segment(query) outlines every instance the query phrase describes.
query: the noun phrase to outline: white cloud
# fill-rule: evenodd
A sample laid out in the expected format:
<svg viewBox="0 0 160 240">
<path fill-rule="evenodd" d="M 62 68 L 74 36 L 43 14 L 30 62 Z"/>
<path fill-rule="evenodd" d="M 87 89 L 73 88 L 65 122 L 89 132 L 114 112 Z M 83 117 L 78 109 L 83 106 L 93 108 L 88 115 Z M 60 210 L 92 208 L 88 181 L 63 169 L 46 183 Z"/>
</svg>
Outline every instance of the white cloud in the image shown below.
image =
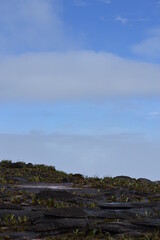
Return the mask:
<svg viewBox="0 0 160 240">
<path fill-rule="evenodd" d="M 67 35 L 63 21 L 61 19 L 61 15 L 63 7 L 61 6 L 60 1 L 54 0 L 6 0 L 4 1 L 0 1 L 0 52 L 5 54 L 9 52 L 17 53 L 21 52 L 32 51 L 45 51 L 61 49 L 62 50 L 66 49 L 69 46 L 73 45 L 73 42 Z"/>
<path fill-rule="evenodd" d="M 158 28 L 151 31 L 150 30 L 150 35 L 145 39 L 139 43 L 136 44 L 132 46 L 132 50 L 134 53 L 149 57 L 153 58 L 160 59 L 160 28 Z"/>
<path fill-rule="evenodd" d="M 150 112 L 148 113 L 149 117 L 153 118 L 157 118 L 158 117 L 159 119 L 160 115 L 160 112 L 158 111 L 153 111 L 155 112 Z"/>
<path fill-rule="evenodd" d="M 14 135 L 0 134 L 0 159 L 11 159 L 15 161 L 24 161 L 36 163 L 42 163 L 56 166 L 57 169 L 63 170 L 69 172 L 78 172 L 92 176 L 96 174 L 100 176 L 109 175 L 113 176 L 120 175 L 128 175 L 132 177 L 146 177 L 155 180 L 159 180 L 159 172 L 160 164 L 159 160 L 160 156 L 159 146 L 160 142 L 158 140 L 152 141 L 148 141 L 144 139 L 141 136 L 133 134 L 118 134 L 95 136 L 64 135 L 57 134 L 47 135 L 40 134 L 22 135 Z"/>
<path fill-rule="evenodd" d="M 110 4 L 111 2 L 111 0 L 100 0 L 100 2 L 102 2 L 106 4 Z"/>
<path fill-rule="evenodd" d="M 74 51 L 76 52 L 56 53 L 25 54 L 20 56 L 7 57 L 0 60 L 0 101 L 11 101 L 18 100 L 37 101 L 74 100 L 92 99 L 94 100 L 112 96 L 154 96 L 160 94 L 160 69 L 159 65 L 150 64 L 130 61 L 108 53 L 102 52 L 97 53 L 92 51 Z"/>
<path fill-rule="evenodd" d="M 127 24 L 128 23 L 128 19 L 121 16 L 116 16 L 114 20 L 114 21 L 119 22 L 122 24 Z"/>
<path fill-rule="evenodd" d="M 74 3 L 73 1 L 74 5 L 82 7 L 83 6 L 89 5 L 88 4 L 86 0 L 74 0 Z"/>
<path fill-rule="evenodd" d="M 86 6 L 90 3 L 91 5 L 91 1 L 87 0 L 73 0 L 73 4 L 76 6 L 81 6 L 79 7 L 83 6 L 81 7 Z M 111 2 L 111 0 L 96 0 L 99 2 L 106 4 L 110 4 Z"/>
<path fill-rule="evenodd" d="M 134 19 L 131 21 L 141 22 L 145 22 L 149 20 L 149 18 L 139 17 L 141 18 Z"/>
</svg>

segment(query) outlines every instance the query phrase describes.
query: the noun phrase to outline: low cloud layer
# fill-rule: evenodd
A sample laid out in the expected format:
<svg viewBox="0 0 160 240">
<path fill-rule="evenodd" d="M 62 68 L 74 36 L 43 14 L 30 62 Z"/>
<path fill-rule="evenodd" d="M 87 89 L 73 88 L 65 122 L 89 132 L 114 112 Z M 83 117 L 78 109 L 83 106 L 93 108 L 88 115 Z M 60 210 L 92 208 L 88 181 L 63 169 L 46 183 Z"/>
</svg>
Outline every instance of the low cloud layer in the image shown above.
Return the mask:
<svg viewBox="0 0 160 240">
<path fill-rule="evenodd" d="M 160 94 L 160 69 L 159 65 L 150 64 L 130 61 L 108 53 L 102 52 L 97 53 L 92 51 L 74 51 L 76 52 L 58 53 L 52 53 L 28 54 L 19 56 L 7 57 L 0 60 L 0 101 L 29 100 L 42 101 L 40 100 L 48 101 L 78 99 L 78 100 L 89 99 L 101 99 L 112 96 L 154 96 Z"/>
<path fill-rule="evenodd" d="M 155 180 L 159 179 L 160 158 L 159 145 L 160 144 L 159 140 L 149 141 L 142 137 L 136 134 L 117 134 L 94 136 L 65 135 L 61 134 L 44 135 L 42 134 L 19 135 L 0 134 L 0 159 L 11 159 L 15 161 L 23 161 L 35 163 L 42 163 L 56 166 L 57 169 L 63 170 L 69 172 L 80 172 L 86 175 L 92 176 L 97 175 L 102 176 L 111 175 L 109 176 L 123 175 L 127 175 L 138 178 L 141 177 L 146 177 Z"/>
</svg>

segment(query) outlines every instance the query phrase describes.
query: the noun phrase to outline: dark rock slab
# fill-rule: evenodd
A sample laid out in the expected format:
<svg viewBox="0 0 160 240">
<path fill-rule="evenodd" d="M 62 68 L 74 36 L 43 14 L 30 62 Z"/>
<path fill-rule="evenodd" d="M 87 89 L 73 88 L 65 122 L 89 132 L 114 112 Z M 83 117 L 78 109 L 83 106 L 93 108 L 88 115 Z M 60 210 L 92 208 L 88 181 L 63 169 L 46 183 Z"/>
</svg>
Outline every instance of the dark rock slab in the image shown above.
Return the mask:
<svg viewBox="0 0 160 240">
<path fill-rule="evenodd" d="M 145 233 L 142 231 L 135 230 L 131 230 L 131 231 L 124 233 L 120 234 L 115 234 L 115 239 L 114 237 L 115 240 L 119 239 L 117 240 L 124 239 L 124 235 L 125 233 L 125 237 L 127 240 L 127 238 L 131 239 L 129 238 L 140 239 L 144 239 L 144 237 Z"/>
<path fill-rule="evenodd" d="M 26 239 L 44 239 L 50 236 L 72 233 L 76 229 L 91 231 L 94 229 L 100 229 L 104 233 L 114 234 L 113 239 L 117 239 L 124 234 L 135 237 L 144 236 L 146 232 L 153 232 L 156 230 L 160 230 L 160 193 L 147 192 L 145 193 L 123 188 L 105 189 L 101 190 L 89 188 L 73 189 L 74 188 L 67 182 L 68 189 L 53 189 L 45 188 L 46 185 L 52 187 L 52 184 L 42 183 L 37 183 L 33 185 L 30 183 L 23 186 L 13 187 L 7 186 L 1 194 L 2 198 L 1 199 L 4 203 L 0 205 L 0 217 L 3 221 L 8 214 L 13 214 L 17 217 L 25 216 L 29 219 L 25 226 L 25 232 L 22 234 L 27 234 Z M 14 195 L 18 194 L 19 190 L 24 190 L 21 195 L 25 194 L 22 200 L 23 207 L 15 204 L 9 203 L 9 196 L 12 196 L 12 190 Z M 10 232 L 8 235 L 13 239 L 25 239 L 22 235 L 18 235 L 18 233 L 12 234 L 12 228 L 9 228 Z M 46 203 L 50 198 L 55 200 L 56 205 L 53 204 L 53 207 L 47 208 Z M 38 201 L 33 205 L 32 200 L 33 196 L 43 201 Z M 130 202 L 122 202 L 124 195 Z M 134 202 L 136 197 L 141 200 L 140 202 Z M 109 202 L 112 201 L 112 197 L 116 196 L 115 200 L 116 202 Z M 8 232 L 8 226 L 5 231 Z M 64 206 L 65 207 L 57 208 L 60 206 Z M 7 200 L 3 200 L 5 196 Z M 34 232 L 37 235 L 33 235 Z"/>
<path fill-rule="evenodd" d="M 90 209 L 86 209 L 88 210 L 85 210 L 87 214 L 88 217 L 96 218 L 111 219 L 127 219 L 128 221 L 131 220 L 135 219 L 136 215 L 137 214 L 131 211 L 117 210 L 116 211 L 112 210 L 101 210 L 93 209 L 95 210 Z"/>
<path fill-rule="evenodd" d="M 99 204 L 98 207 L 100 207 L 102 209 L 116 209 L 114 210 L 119 209 L 130 209 L 134 207 L 129 203 L 102 203 L 104 204 Z"/>
<path fill-rule="evenodd" d="M 40 234 L 38 234 L 34 232 L 8 232 L 4 233 L 0 233 L 0 238 L 3 239 L 9 239 L 5 236 L 10 236 L 10 239 L 25 240 L 37 239 L 39 235 Z"/>
<path fill-rule="evenodd" d="M 80 208 L 56 208 L 58 209 L 54 209 L 46 211 L 44 214 L 46 216 L 54 217 L 59 218 L 85 218 L 87 217 L 87 213 Z"/>
<path fill-rule="evenodd" d="M 125 188 L 115 188 L 117 189 L 107 190 L 105 191 L 104 194 L 105 197 L 115 196 L 119 197 L 123 195 L 124 196 L 129 196 L 127 197 L 132 196 L 130 197 L 134 196 L 143 197 L 145 198 L 149 196 L 151 194 L 149 193 L 140 191 L 130 190 L 129 190 Z"/>
<path fill-rule="evenodd" d="M 56 199 L 57 200 L 61 200 L 65 201 L 70 200 L 75 198 L 73 194 L 70 193 L 66 190 L 59 190 L 43 189 L 45 190 L 41 190 L 38 194 L 37 192 L 36 197 L 42 199 L 46 200 L 50 198 Z"/>
<path fill-rule="evenodd" d="M 24 211 L 20 210 L 16 210 L 4 209 L 5 210 L 1 210 L 0 213 L 0 217 L 1 219 L 5 218 L 5 216 L 12 214 L 13 214 L 18 217 L 18 216 L 22 217 L 20 216 L 25 216 L 29 218 L 30 220 L 34 221 L 44 215 L 43 214 L 41 211 L 37 211 L 37 212 L 26 209 L 22 210 Z"/>
<path fill-rule="evenodd" d="M 114 222 L 116 223 L 108 223 L 101 225 L 100 226 L 100 227 L 103 233 L 104 232 L 110 232 L 112 234 L 118 234 L 123 233 L 123 234 L 127 233 L 131 231 L 133 231 L 132 225 L 131 224 L 123 223 L 118 223 Z"/>
<path fill-rule="evenodd" d="M 10 180 L 15 181 L 21 184 L 24 184 L 28 182 L 28 179 L 24 177 L 16 176 L 9 176 L 5 178 L 8 180 Z"/>
<path fill-rule="evenodd" d="M 49 231 L 55 231 L 59 229 L 63 229 L 63 232 L 67 232 L 67 230 L 72 229 L 85 229 L 85 227 L 87 227 L 88 222 L 84 219 L 65 218 L 56 219 L 58 218 L 50 220 L 50 223 L 45 224 L 45 222 L 43 223 L 35 223 L 33 227 L 32 225 L 32 231 L 39 232 L 39 233 Z"/>
<path fill-rule="evenodd" d="M 141 226 L 144 226 L 150 228 L 148 227 L 155 228 L 159 228 L 160 231 L 160 219 L 144 218 L 146 219 L 140 219 L 139 221 L 135 221 L 131 223 L 137 225 Z"/>
<path fill-rule="evenodd" d="M 0 209 L 4 209 L 13 210 L 24 210 L 24 208 L 18 205 L 11 204 L 5 203 L 1 204 L 3 203 L 0 204 Z"/>
<path fill-rule="evenodd" d="M 139 208 L 149 208 L 160 207 L 160 202 L 129 202 L 125 203 L 111 203 L 99 204 L 98 206 L 102 209 L 124 209 Z"/>
<path fill-rule="evenodd" d="M 152 181 L 148 179 L 144 178 L 138 178 L 137 180 L 143 183 L 152 183 Z"/>
<path fill-rule="evenodd" d="M 112 179 L 122 179 L 126 180 L 130 180 L 134 179 L 128 176 L 122 175 L 121 176 L 117 176 Z"/>
</svg>

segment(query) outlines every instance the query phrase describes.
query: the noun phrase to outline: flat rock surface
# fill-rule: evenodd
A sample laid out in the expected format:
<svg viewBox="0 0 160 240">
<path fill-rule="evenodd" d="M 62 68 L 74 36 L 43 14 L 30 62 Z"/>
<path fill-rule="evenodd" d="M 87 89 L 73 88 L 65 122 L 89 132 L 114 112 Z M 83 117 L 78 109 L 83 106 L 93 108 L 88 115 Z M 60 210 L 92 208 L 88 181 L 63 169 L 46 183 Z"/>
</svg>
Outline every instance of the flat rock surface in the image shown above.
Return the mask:
<svg viewBox="0 0 160 240">
<path fill-rule="evenodd" d="M 6 200 L 0 203 L 0 210 L 1 226 L 0 237 L 5 239 L 6 234 L 12 239 L 45 239 L 50 236 L 54 237 L 66 234 L 73 233 L 76 235 L 79 231 L 97 231 L 94 229 L 100 229 L 104 233 L 108 233 L 112 235 L 112 239 L 121 239 L 122 234 L 126 234 L 129 236 L 135 237 L 135 239 L 145 236 L 146 232 L 152 233 L 160 230 L 160 202 L 159 200 L 160 194 L 137 192 L 132 190 L 120 189 L 112 189 L 101 190 L 90 188 L 75 188 L 70 184 L 50 184 L 44 183 L 40 184 L 37 183 L 32 185 L 21 184 L 12 186 L 8 185 L 5 186 L 5 190 L 1 191 L 1 197 Z M 119 197 L 123 194 L 126 198 L 126 202 L 115 202 L 111 201 L 112 197 Z M 135 197 L 141 197 L 142 200 L 137 202 L 133 201 Z M 154 202 L 150 200 L 154 198 Z"/>
<path fill-rule="evenodd" d="M 101 179 L 97 177 L 85 177 L 80 174 L 68 174 L 62 171 L 57 170 L 52 166 L 46 166 L 42 164 L 36 164 L 20 162 L 13 163 L 11 160 L 4 160 L 0 162 L 0 240 L 4 239 L 17 240 L 27 239 L 48 240 L 81 240 L 85 239 L 90 240 L 134 240 L 156 240 L 160 239 L 160 185 L 159 181 L 153 182 L 151 180 L 142 178 L 138 179 L 131 178 L 127 176 L 109 177 L 105 177 Z"/>
</svg>

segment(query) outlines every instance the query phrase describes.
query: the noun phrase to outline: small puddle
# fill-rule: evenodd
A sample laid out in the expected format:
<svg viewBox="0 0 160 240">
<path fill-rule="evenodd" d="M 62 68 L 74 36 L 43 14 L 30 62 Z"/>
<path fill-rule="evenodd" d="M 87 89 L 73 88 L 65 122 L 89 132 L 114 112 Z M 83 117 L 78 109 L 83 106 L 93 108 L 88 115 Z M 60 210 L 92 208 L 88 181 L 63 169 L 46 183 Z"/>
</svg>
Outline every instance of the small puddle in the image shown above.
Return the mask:
<svg viewBox="0 0 160 240">
<path fill-rule="evenodd" d="M 29 184 L 17 185 L 14 187 L 21 188 L 38 189 L 36 188 L 41 189 L 61 189 L 59 190 L 63 189 L 61 190 L 66 189 L 75 189 L 70 185 L 72 184 L 61 185 L 63 184 L 59 185 L 61 184 L 42 184 L 36 183 L 38 184 Z"/>
<path fill-rule="evenodd" d="M 62 186 L 49 186 L 45 185 L 47 186 L 41 185 L 18 185 L 15 187 L 26 188 L 41 188 L 56 189 L 74 189 L 72 187 Z"/>
</svg>

